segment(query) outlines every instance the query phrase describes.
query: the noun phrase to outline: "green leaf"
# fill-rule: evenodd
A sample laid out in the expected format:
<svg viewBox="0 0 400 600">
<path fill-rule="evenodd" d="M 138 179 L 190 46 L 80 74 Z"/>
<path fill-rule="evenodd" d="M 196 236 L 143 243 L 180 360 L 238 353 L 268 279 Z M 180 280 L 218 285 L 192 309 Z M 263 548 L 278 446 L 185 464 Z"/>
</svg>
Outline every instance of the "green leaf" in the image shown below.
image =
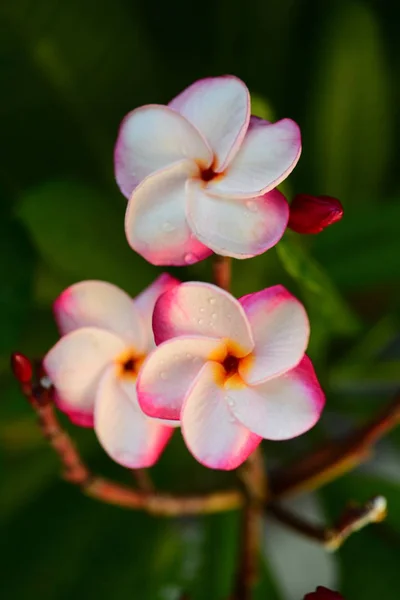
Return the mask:
<svg viewBox="0 0 400 600">
<path fill-rule="evenodd" d="M 124 219 L 124 205 L 118 198 L 108 197 L 96 190 L 80 183 L 66 182 L 56 182 L 45 184 L 26 193 L 22 196 L 18 209 L 18 216 L 28 229 L 37 248 L 42 257 L 60 278 L 89 279 L 102 279 L 117 284 L 131 293 L 138 293 L 156 274 L 156 269 L 147 263 L 128 247 L 123 227 Z"/>
<path fill-rule="evenodd" d="M 236 511 L 226 513 L 207 516 L 200 519 L 203 539 L 200 558 L 201 562 L 197 571 L 197 577 L 193 580 L 191 591 L 194 600 L 225 600 L 231 592 L 234 584 L 239 547 L 240 527 L 240 513 Z"/>
<path fill-rule="evenodd" d="M 337 284 L 346 289 L 358 290 L 363 287 L 394 283 L 393 292 L 396 294 L 400 257 L 400 250 L 398 232 L 398 224 L 400 220 L 400 201 L 397 199 L 392 201 L 382 201 L 378 204 L 367 204 L 346 210 L 342 221 L 315 237 L 313 247 L 314 254 L 318 256 Z M 372 198 L 369 194 L 365 199 Z"/>
<path fill-rule="evenodd" d="M 378 198 L 385 180 L 393 138 L 392 116 L 393 112 L 390 78 L 381 31 L 371 8 L 365 3 L 350 1 L 338 3 L 333 15 L 328 13 L 326 24 L 321 30 L 321 42 L 318 46 L 319 63 L 310 113 L 312 120 L 310 126 L 314 134 L 314 145 L 307 147 L 313 158 L 316 187 L 321 192 L 339 197 L 346 204 L 355 201 L 365 204 L 365 198 Z"/>
<path fill-rule="evenodd" d="M 345 335 L 352 335 L 359 331 L 360 323 L 326 272 L 307 252 L 301 244 L 300 240 L 288 232 L 277 246 L 277 253 L 284 267 L 297 283 L 303 295 L 307 308 L 316 315 L 321 325 L 327 330 L 336 334 Z"/>
</svg>

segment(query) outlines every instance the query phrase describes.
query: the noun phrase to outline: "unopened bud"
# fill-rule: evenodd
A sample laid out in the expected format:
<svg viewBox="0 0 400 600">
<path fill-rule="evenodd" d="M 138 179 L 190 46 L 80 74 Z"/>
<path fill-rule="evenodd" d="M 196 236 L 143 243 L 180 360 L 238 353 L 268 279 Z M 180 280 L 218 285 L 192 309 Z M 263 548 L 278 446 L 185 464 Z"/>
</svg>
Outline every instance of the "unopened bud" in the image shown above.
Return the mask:
<svg viewBox="0 0 400 600">
<path fill-rule="evenodd" d="M 304 600 L 344 600 L 343 596 L 338 593 L 321 586 L 318 586 L 315 592 L 310 593 L 305 595 Z"/>
<path fill-rule="evenodd" d="M 30 361 L 27 357 L 20 353 L 13 353 L 11 356 L 11 368 L 16 379 L 21 383 L 28 383 L 31 381 L 33 374 L 33 370 L 32 365 Z"/>
<path fill-rule="evenodd" d="M 290 213 L 288 227 L 297 232 L 303 234 L 314 234 L 319 233 L 328 226 L 340 220 L 343 215 L 343 207 L 340 201 L 335 198 L 327 196 L 313 196 L 305 194 L 297 194 L 290 205 Z"/>
</svg>

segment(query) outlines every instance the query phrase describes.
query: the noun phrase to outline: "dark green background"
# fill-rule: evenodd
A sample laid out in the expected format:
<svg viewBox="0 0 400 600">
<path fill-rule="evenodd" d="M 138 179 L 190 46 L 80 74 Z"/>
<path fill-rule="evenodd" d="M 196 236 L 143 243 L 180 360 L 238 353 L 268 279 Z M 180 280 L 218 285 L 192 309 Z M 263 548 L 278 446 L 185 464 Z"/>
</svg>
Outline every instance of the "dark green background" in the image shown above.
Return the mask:
<svg viewBox="0 0 400 600">
<path fill-rule="evenodd" d="M 318 236 L 302 237 L 288 233 L 280 244 L 264 256 L 234 264 L 234 294 L 241 295 L 281 281 L 305 302 L 312 322 L 311 354 L 328 397 L 326 412 L 316 430 L 295 441 L 264 446 L 270 463 L 288 460 L 302 449 L 373 414 L 399 385 L 400 250 L 399 153 L 399 8 L 396 2 L 336 0 L 218 0 L 214 3 L 160 2 L 117 0 L 0 0 L 0 96 L 2 157 L 0 163 L 0 387 L 0 493 L 1 597 L 7 600 L 59 600 L 93 598 L 100 600 L 174 600 L 176 589 L 190 589 L 194 600 L 223 600 L 228 595 L 237 551 L 238 515 L 233 514 L 194 520 L 164 521 L 98 504 L 59 480 L 57 461 L 38 433 L 33 416 L 9 375 L 8 356 L 14 348 L 39 357 L 57 340 L 50 303 L 65 286 L 86 278 L 106 278 L 135 295 L 160 272 L 129 250 L 123 232 L 124 199 L 114 184 L 112 154 L 119 123 L 126 112 L 144 103 L 165 103 L 198 77 L 231 73 L 243 78 L 254 97 L 254 111 L 262 116 L 295 118 L 303 132 L 303 157 L 283 188 L 289 199 L 298 192 L 339 196 L 346 210 L 343 221 Z M 336 516 L 347 498 L 364 500 L 382 490 L 391 502 L 386 529 L 371 528 L 351 538 L 336 556 L 340 569 L 340 586 L 347 600 L 375 600 L 384 589 L 385 600 L 399 599 L 400 515 L 400 463 L 397 482 L 372 474 L 351 475 L 327 487 L 321 495 L 328 518 Z M 160 488 L 188 491 L 228 485 L 233 476 L 204 470 L 186 453 L 178 432 L 153 474 Z M 114 466 L 100 450 L 92 432 L 71 428 L 92 468 L 129 482 L 130 474 Z M 279 583 L 268 567 L 256 598 L 281 600 Z M 209 261 L 173 271 L 181 279 L 210 278 L 210 265 Z M 400 431 L 390 436 L 391 448 L 400 448 Z"/>
</svg>

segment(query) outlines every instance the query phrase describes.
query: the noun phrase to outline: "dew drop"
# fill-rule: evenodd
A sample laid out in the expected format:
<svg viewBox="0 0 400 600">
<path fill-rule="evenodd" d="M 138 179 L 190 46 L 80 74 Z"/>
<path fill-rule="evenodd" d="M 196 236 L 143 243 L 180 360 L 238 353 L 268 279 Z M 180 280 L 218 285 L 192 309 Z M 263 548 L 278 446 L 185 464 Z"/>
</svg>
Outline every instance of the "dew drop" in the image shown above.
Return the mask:
<svg viewBox="0 0 400 600">
<path fill-rule="evenodd" d="M 234 407 L 235 403 L 233 399 L 228 397 L 228 405 L 232 407 Z"/>
<path fill-rule="evenodd" d="M 198 323 L 199 325 L 203 325 L 204 321 L 204 319 L 198 319 Z"/>
<path fill-rule="evenodd" d="M 190 353 L 186 353 L 186 358 L 191 359 L 192 358 L 192 354 Z"/>
<path fill-rule="evenodd" d="M 248 201 L 247 200 L 246 205 L 249 211 L 253 212 L 257 212 L 258 211 L 258 207 L 256 203 L 257 202 L 252 201 Z"/>
<path fill-rule="evenodd" d="M 204 313 L 205 312 L 205 308 L 204 307 L 200 307 L 199 310 L 199 312 Z"/>
<path fill-rule="evenodd" d="M 216 319 L 218 315 L 216 314 L 218 313 L 212 313 L 211 317 L 214 321 Z"/>
<path fill-rule="evenodd" d="M 173 225 L 169 222 L 164 222 L 162 226 L 162 230 L 165 232 L 172 232 L 176 229 L 174 225 Z"/>
<path fill-rule="evenodd" d="M 197 259 L 196 255 L 192 253 L 188 253 L 184 255 L 184 262 L 187 264 L 193 264 Z"/>
<path fill-rule="evenodd" d="M 213 305 L 216 303 L 216 298 L 212 297 L 209 297 L 208 300 L 209 303 Z"/>
<path fill-rule="evenodd" d="M 167 378 L 167 373 L 163 371 L 160 373 L 160 377 L 162 380 L 166 380 Z"/>
</svg>

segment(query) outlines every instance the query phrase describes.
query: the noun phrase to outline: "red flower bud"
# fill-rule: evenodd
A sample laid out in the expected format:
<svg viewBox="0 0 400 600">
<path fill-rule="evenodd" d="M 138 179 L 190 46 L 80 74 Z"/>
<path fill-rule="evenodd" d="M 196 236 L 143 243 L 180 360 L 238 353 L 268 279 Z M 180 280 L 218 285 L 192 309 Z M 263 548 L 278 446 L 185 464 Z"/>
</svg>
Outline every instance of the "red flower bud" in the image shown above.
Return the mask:
<svg viewBox="0 0 400 600">
<path fill-rule="evenodd" d="M 307 234 L 314 234 L 319 233 L 328 226 L 340 220 L 343 215 L 343 207 L 340 201 L 334 198 L 327 196 L 313 196 L 305 194 L 297 194 L 290 205 L 290 213 L 288 227 L 298 233 Z"/>
<path fill-rule="evenodd" d="M 305 595 L 304 600 L 344 600 L 343 596 L 342 596 L 337 592 L 332 591 L 322 586 L 318 586 L 315 592 L 310 593 Z"/>
<path fill-rule="evenodd" d="M 11 368 L 16 379 L 21 383 L 27 383 L 31 381 L 33 374 L 33 370 L 32 365 L 30 361 L 27 357 L 20 353 L 13 353 L 11 356 Z"/>
</svg>

